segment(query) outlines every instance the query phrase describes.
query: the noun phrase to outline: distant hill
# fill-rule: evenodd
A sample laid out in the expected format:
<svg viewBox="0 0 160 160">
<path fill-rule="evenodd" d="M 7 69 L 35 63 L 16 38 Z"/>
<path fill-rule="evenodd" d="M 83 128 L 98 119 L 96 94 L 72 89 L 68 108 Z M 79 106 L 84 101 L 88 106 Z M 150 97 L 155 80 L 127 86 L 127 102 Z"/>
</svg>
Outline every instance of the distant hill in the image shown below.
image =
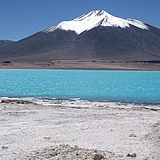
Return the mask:
<svg viewBox="0 0 160 160">
<path fill-rule="evenodd" d="M 0 40 L 0 48 L 6 47 L 10 45 L 15 43 L 15 41 L 5 40 Z"/>
</svg>

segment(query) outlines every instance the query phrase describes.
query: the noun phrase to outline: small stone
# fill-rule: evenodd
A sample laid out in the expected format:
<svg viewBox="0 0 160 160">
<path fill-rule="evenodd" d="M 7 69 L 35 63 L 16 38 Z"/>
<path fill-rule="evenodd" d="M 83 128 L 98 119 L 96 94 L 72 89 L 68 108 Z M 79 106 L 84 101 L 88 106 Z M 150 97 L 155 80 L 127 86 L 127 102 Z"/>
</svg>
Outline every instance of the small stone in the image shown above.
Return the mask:
<svg viewBox="0 0 160 160">
<path fill-rule="evenodd" d="M 76 153 L 76 156 L 79 156 L 79 153 Z"/>
<path fill-rule="evenodd" d="M 53 157 L 59 155 L 55 152 L 49 154 L 51 155 L 49 156 Z"/>
<path fill-rule="evenodd" d="M 49 140 L 52 138 L 50 137 L 43 137 L 44 139 Z"/>
<path fill-rule="evenodd" d="M 128 152 L 127 157 L 131 157 L 134 158 L 138 156 L 134 153 L 129 153 Z"/>
<path fill-rule="evenodd" d="M 77 144 L 76 146 L 75 144 L 74 149 L 77 150 L 78 148 Z"/>
<path fill-rule="evenodd" d="M 105 157 L 103 155 L 99 154 L 95 154 L 93 160 L 101 160 Z"/>
<path fill-rule="evenodd" d="M 2 146 L 2 149 L 8 149 L 8 147 L 6 146 Z"/>
<path fill-rule="evenodd" d="M 129 137 L 138 137 L 134 134 L 130 134 Z"/>
<path fill-rule="evenodd" d="M 97 150 L 95 148 L 94 153 L 97 153 Z"/>
</svg>

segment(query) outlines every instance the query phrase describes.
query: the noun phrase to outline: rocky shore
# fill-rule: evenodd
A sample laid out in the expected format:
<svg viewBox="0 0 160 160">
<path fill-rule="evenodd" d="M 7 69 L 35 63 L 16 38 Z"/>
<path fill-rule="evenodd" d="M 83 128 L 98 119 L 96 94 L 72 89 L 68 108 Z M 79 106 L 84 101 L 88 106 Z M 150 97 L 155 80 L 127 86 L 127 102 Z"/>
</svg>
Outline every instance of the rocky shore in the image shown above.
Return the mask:
<svg viewBox="0 0 160 160">
<path fill-rule="evenodd" d="M 73 102 L 68 103 L 64 102 L 47 105 L 38 104 L 34 102 L 25 100 L 2 100 L 0 104 L 0 126 L 1 130 L 0 135 L 0 160 L 59 160 L 107 160 L 160 160 L 160 110 L 159 106 L 148 106 L 144 105 L 142 106 L 130 104 L 116 104 L 114 105 L 102 103 L 98 104 L 93 102 L 84 104 L 79 102 L 78 105 Z"/>
</svg>

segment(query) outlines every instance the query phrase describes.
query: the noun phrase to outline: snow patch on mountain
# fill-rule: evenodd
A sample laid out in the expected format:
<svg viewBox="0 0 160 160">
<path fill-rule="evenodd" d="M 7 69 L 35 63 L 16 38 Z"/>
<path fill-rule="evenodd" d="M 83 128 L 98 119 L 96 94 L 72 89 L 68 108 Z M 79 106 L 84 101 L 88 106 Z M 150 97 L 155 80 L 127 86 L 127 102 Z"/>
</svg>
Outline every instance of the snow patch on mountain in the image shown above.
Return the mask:
<svg viewBox="0 0 160 160">
<path fill-rule="evenodd" d="M 60 23 L 56 26 L 51 27 L 44 31 L 47 32 L 52 32 L 57 29 L 59 29 L 69 31 L 69 30 L 74 31 L 78 34 L 83 33 L 81 32 L 87 31 L 99 26 L 110 27 L 119 27 L 123 28 L 130 27 L 130 25 L 132 25 L 141 29 L 149 30 L 147 29 L 149 29 L 143 22 L 133 19 L 124 19 L 113 16 L 105 11 L 103 10 L 95 10 L 97 11 L 88 12 L 90 13 L 81 16 L 73 20 L 69 21 L 64 21 Z"/>
</svg>

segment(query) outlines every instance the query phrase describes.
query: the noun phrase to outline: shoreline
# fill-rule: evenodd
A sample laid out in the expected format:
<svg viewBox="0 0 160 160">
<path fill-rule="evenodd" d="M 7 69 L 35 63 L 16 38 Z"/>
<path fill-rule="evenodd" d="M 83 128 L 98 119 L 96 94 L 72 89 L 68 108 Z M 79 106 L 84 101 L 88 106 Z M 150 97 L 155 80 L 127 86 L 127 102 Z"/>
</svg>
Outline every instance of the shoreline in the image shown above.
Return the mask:
<svg viewBox="0 0 160 160">
<path fill-rule="evenodd" d="M 34 158 L 47 160 L 58 159 L 67 160 L 83 159 L 85 156 L 87 160 L 92 160 L 96 154 L 102 155 L 109 160 L 129 160 L 131 155 L 136 154 L 135 160 L 144 160 L 145 158 L 148 160 L 159 160 L 160 156 L 159 148 L 160 120 L 160 108 L 153 110 L 154 107 L 142 106 L 130 104 L 126 105 L 122 104 L 110 103 L 105 104 L 100 102 L 99 104 L 92 102 L 83 104 L 82 102 L 75 104 L 63 102 L 63 103 L 46 105 L 29 103 L 25 104 L 23 102 L 18 104 L 8 102 L 10 103 L 0 103 L 0 126 L 2 131 L 0 134 L 0 159 L 17 160 L 34 160 Z"/>
<path fill-rule="evenodd" d="M 1 71 L 10 70 L 41 70 L 45 71 L 46 69 L 46 71 L 50 70 L 53 71 L 51 70 L 55 71 L 53 70 L 58 71 L 78 71 L 76 70 L 81 71 L 112 71 L 110 72 L 115 71 L 122 71 L 126 72 L 124 71 L 128 72 L 126 71 L 135 72 L 160 72 L 160 69 L 156 70 L 149 70 L 145 69 L 147 70 L 136 69 L 132 68 L 134 69 L 116 69 L 112 68 L 114 69 L 110 68 L 106 69 L 107 68 L 99 68 L 101 69 L 95 68 L 77 68 L 79 69 L 75 68 L 0 68 Z"/>
<path fill-rule="evenodd" d="M 154 108 L 160 108 L 160 101 L 159 103 L 153 102 L 146 102 L 136 101 L 138 102 L 132 101 L 127 101 L 129 102 L 123 101 L 117 101 L 99 100 L 90 99 L 72 98 L 53 98 L 43 97 L 45 98 L 39 97 L 40 98 L 36 97 L 0 97 L 0 103 L 9 104 L 32 104 L 48 106 L 60 105 L 71 106 L 87 106 L 94 107 L 94 105 L 97 106 L 104 106 L 113 105 L 117 107 L 118 108 L 121 106 L 137 106 L 141 108 L 145 107 L 143 106 Z"/>
<path fill-rule="evenodd" d="M 98 60 L 52 60 L 54 61 L 36 62 L 15 62 L 10 61 L 9 63 L 5 63 L 1 62 L 0 65 L 0 69 L 35 69 L 40 70 L 38 69 L 60 70 L 110 70 L 133 71 L 131 70 L 138 71 L 160 71 L 160 62 L 152 61 L 120 61 Z"/>
</svg>

